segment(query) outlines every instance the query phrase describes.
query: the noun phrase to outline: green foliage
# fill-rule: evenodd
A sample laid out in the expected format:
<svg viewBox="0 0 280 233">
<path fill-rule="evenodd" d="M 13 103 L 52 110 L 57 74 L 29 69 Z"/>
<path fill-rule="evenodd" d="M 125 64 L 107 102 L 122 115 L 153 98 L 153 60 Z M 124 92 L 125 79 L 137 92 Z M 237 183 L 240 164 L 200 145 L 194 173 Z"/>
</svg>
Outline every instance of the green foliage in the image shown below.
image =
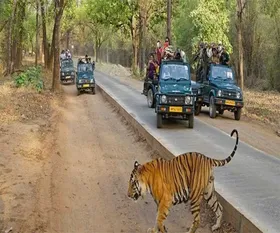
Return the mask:
<svg viewBox="0 0 280 233">
<path fill-rule="evenodd" d="M 179 47 L 185 51 L 189 58 L 192 54 L 192 38 L 196 37 L 198 35 L 197 28 L 196 29 L 193 23 L 193 20 L 190 15 L 191 12 L 197 8 L 198 4 L 198 0 L 180 0 L 179 7 L 178 5 L 178 10 L 176 10 L 177 13 L 174 20 L 173 21 L 174 34 L 176 43 L 178 47 Z"/>
<path fill-rule="evenodd" d="M 87 15 L 91 17 L 96 22 L 106 26 L 112 25 L 114 28 L 118 29 L 122 28 L 127 35 L 130 33 L 130 29 L 132 24 L 133 17 L 136 17 L 138 13 L 138 0 L 106 0 L 108 1 L 100 0 L 87 0 L 87 4 L 86 7 L 87 11 Z"/>
<path fill-rule="evenodd" d="M 76 1 L 72 0 L 69 0 L 68 3 L 65 8 L 63 16 L 62 25 L 61 29 L 62 33 L 69 30 L 72 31 L 75 24 L 76 24 L 77 20 L 77 13 L 78 9 L 76 5 Z"/>
<path fill-rule="evenodd" d="M 36 13 L 34 9 L 28 9 L 26 20 L 24 22 L 24 26 L 26 34 L 25 35 L 24 45 L 27 47 L 34 47 L 35 45 L 36 27 Z"/>
<path fill-rule="evenodd" d="M 204 41 L 209 43 L 214 42 L 216 43 L 220 41 L 226 46 L 227 50 L 231 53 L 232 51 L 232 47 L 228 37 L 229 29 L 229 18 L 230 12 L 224 0 L 200 0 L 197 8 L 190 13 L 190 16 L 193 21 L 194 27 L 198 34 L 192 39 L 192 43 L 195 48 L 200 41 Z"/>
<path fill-rule="evenodd" d="M 15 83 L 17 87 L 23 87 L 23 86 L 27 87 L 31 87 L 35 89 L 39 92 L 43 91 L 44 85 L 41 75 L 41 67 L 37 66 L 39 67 L 31 67 L 29 68 L 25 71 L 15 76 L 14 79 Z"/>
<path fill-rule="evenodd" d="M 263 0 L 261 4 L 262 7 L 265 14 L 270 15 L 272 17 L 276 15 L 279 11 L 280 7 L 280 1 L 278 0 Z"/>
<path fill-rule="evenodd" d="M 11 1 L 7 0 L 1 0 L 0 3 L 0 13 L 1 11 L 0 18 L 0 28 L 2 24 L 2 23 L 9 18 L 10 15 L 12 11 L 10 10 L 12 10 L 12 6 Z"/>
</svg>

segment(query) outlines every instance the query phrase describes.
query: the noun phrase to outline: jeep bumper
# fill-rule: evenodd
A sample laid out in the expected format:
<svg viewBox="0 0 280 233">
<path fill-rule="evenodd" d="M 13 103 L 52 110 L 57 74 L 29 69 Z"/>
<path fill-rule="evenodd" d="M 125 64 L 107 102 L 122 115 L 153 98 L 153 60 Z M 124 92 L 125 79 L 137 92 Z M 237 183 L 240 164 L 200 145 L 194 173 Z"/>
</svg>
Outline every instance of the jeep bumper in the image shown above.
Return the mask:
<svg viewBox="0 0 280 233">
<path fill-rule="evenodd" d="M 193 114 L 194 110 L 193 111 L 193 106 L 177 106 L 161 105 L 157 105 L 156 108 L 156 112 L 161 114 L 176 115 L 183 115 L 187 114 L 188 115 Z"/>
<path fill-rule="evenodd" d="M 242 108 L 244 106 L 244 102 L 239 100 L 232 100 L 219 98 L 215 98 L 215 104 L 217 105 L 221 105 L 221 107 L 225 109 L 238 108 Z"/>
<path fill-rule="evenodd" d="M 77 89 L 88 89 L 95 88 L 95 83 L 90 83 L 86 84 L 77 84 Z"/>
<path fill-rule="evenodd" d="M 70 76 L 62 76 L 60 77 L 61 81 L 69 81 L 69 80 L 73 81 L 75 78 L 74 74 L 73 76 L 69 75 Z"/>
</svg>

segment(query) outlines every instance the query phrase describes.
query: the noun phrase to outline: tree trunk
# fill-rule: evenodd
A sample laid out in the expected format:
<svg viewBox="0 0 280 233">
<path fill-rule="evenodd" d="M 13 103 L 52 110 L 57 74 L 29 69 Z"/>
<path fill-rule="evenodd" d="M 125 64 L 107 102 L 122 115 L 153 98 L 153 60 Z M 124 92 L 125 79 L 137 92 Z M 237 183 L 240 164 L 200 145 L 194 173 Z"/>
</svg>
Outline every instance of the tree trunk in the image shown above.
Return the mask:
<svg viewBox="0 0 280 233">
<path fill-rule="evenodd" d="M 142 52 L 144 44 L 143 30 L 143 26 L 144 10 L 143 1 L 140 1 L 139 18 L 139 49 L 138 53 L 139 67 L 140 74 L 141 76 L 144 70 L 144 61 L 142 56 Z"/>
<path fill-rule="evenodd" d="M 24 24 L 25 14 L 26 2 L 22 0 L 21 0 L 17 2 L 17 7 L 16 20 L 16 24 L 14 32 L 14 41 L 15 47 L 13 48 L 14 52 L 13 56 L 14 56 L 13 60 L 15 69 L 19 69 L 22 63 L 22 57 L 23 43 L 24 27 L 23 22 Z"/>
<path fill-rule="evenodd" d="M 169 39 L 171 45 L 171 26 L 172 10 L 172 0 L 167 0 L 167 35 Z"/>
<path fill-rule="evenodd" d="M 39 48 L 39 3 L 38 1 L 40 0 L 36 0 L 36 45 L 35 60 L 35 66 L 39 65 L 38 64 Z"/>
<path fill-rule="evenodd" d="M 139 48 L 140 46 L 139 53 L 139 62 L 140 74 L 143 75 L 144 75 L 145 67 L 145 57 L 146 47 L 146 38 L 147 20 L 147 1 L 145 0 L 141 0 L 140 3 L 140 8 L 139 21 L 140 25 L 139 40 Z"/>
<path fill-rule="evenodd" d="M 242 25 L 243 13 L 245 5 L 245 1 L 243 0 L 237 0 L 237 14 L 238 18 L 237 25 L 237 34 L 238 48 L 239 56 L 238 67 L 240 83 L 240 86 L 243 91 L 244 88 L 244 68 L 243 53 L 242 34 Z"/>
<path fill-rule="evenodd" d="M 60 70 L 60 63 L 59 59 L 60 49 L 60 26 L 63 13 L 64 9 L 64 0 L 55 0 L 55 21 L 53 30 L 53 34 L 52 53 L 53 55 L 51 59 L 53 60 L 53 78 L 52 87 L 53 91 L 58 91 L 60 88 L 59 76 Z"/>
<path fill-rule="evenodd" d="M 40 0 L 41 8 L 42 25 L 43 37 L 43 47 L 44 59 L 44 63 L 46 67 L 48 65 L 49 55 L 49 48 L 47 40 L 47 35 L 46 24 L 45 7 L 45 2 L 44 0 Z"/>
<path fill-rule="evenodd" d="M 138 26 L 136 22 L 134 21 L 137 21 L 133 18 L 135 17 L 131 17 L 130 22 L 130 28 L 132 41 L 133 57 L 133 62 L 132 67 L 133 71 L 136 71 L 139 63 L 137 62 L 139 61 L 138 58 L 139 58 L 138 56 L 139 40 L 138 36 L 139 38 L 137 27 Z"/>
<path fill-rule="evenodd" d="M 14 0 L 13 3 L 13 11 L 9 21 L 8 37 L 7 46 L 7 74 L 11 74 L 12 70 L 12 55 L 13 37 L 13 33 L 14 19 L 16 11 L 17 0 Z"/>
<path fill-rule="evenodd" d="M 142 63 L 143 67 L 141 67 L 142 71 L 142 73 L 143 75 L 145 70 L 146 54 L 146 46 L 147 42 L 146 38 L 147 24 L 147 10 L 146 6 L 147 2 L 145 0 L 144 3 L 145 1 L 145 6 L 143 20 L 143 30 L 142 32 L 143 36 L 142 34 L 143 42 L 141 51 Z"/>
<path fill-rule="evenodd" d="M 54 46 L 55 40 L 55 36 L 54 31 L 56 26 L 57 28 L 57 22 L 55 22 L 53 32 L 52 38 L 52 42 L 50 48 L 50 53 L 48 59 L 48 63 L 47 68 L 52 70 L 53 69 L 54 59 L 54 50 L 55 44 Z"/>
</svg>

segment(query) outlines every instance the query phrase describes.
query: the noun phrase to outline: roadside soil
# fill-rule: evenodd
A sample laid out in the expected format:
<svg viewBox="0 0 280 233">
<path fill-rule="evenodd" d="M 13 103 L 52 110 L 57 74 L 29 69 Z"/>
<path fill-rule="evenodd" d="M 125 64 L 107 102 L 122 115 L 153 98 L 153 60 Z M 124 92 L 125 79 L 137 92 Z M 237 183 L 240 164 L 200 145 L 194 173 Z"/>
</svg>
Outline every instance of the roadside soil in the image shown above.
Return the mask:
<svg viewBox="0 0 280 233">
<path fill-rule="evenodd" d="M 225 111 L 223 115 L 218 115 L 217 118 L 213 119 L 209 117 L 209 108 L 202 108 L 202 112 L 196 118 L 225 132 L 229 135 L 234 128 L 239 131 L 240 139 L 245 142 L 254 147 L 267 153 L 280 158 L 280 133 L 279 136 L 276 134 L 280 129 L 280 125 L 271 125 L 251 118 L 243 114 L 240 121 L 235 120 L 232 112 Z M 122 82 L 132 87 L 140 93 L 138 94 L 142 93 L 143 87 L 143 81 L 141 81 L 134 79 L 130 71 L 126 68 L 119 65 L 108 64 L 102 63 L 97 63 L 96 68 L 101 71 Z M 146 101 L 145 96 L 143 96 L 143 101 Z M 276 98 L 280 99 L 278 96 L 274 98 Z"/>
<path fill-rule="evenodd" d="M 127 197 L 128 182 L 135 160 L 144 163 L 156 157 L 157 153 L 151 149 L 143 139 L 137 135 L 125 120 L 119 116 L 116 110 L 109 103 L 104 101 L 100 93 L 94 95 L 90 94 L 77 95 L 75 86 L 64 86 L 66 97 L 65 106 L 61 109 L 62 116 L 58 126 L 58 131 L 55 137 L 57 146 L 53 152 L 50 166 L 52 167 L 50 196 L 51 200 L 51 210 L 48 217 L 48 224 L 42 227 L 42 232 L 76 233 L 99 232 L 144 232 L 155 224 L 156 206 L 150 195 L 136 203 Z M 185 232 L 191 223 L 192 218 L 187 205 L 180 205 L 172 208 L 166 223 L 169 232 Z M 197 233 L 210 233 L 210 222 L 212 224 L 211 213 L 203 207 L 202 223 Z M 225 222 L 220 232 L 234 232 Z"/>
<path fill-rule="evenodd" d="M 54 143 L 52 136 L 55 130 L 55 124 L 59 115 L 55 110 L 58 103 L 56 98 L 61 96 L 53 94 L 47 90 L 40 94 L 31 89 L 25 88 L 15 88 L 13 83 L 9 77 L 0 85 L 0 233 L 10 229 L 14 232 L 36 232 L 37 225 L 41 222 L 38 210 L 39 197 L 40 193 L 39 184 L 48 175 L 44 173 L 44 165 L 48 162 L 49 152 Z"/>
</svg>

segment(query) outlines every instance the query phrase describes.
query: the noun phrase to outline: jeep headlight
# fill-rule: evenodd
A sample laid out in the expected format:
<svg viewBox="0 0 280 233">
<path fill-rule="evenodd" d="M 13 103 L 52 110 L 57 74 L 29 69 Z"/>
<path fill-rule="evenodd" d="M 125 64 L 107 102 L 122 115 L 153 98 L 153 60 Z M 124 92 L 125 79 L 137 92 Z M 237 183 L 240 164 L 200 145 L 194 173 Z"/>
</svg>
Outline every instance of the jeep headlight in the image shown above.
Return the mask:
<svg viewBox="0 0 280 233">
<path fill-rule="evenodd" d="M 71 71 L 71 75 L 74 75 L 76 73 L 72 72 Z"/>
<path fill-rule="evenodd" d="M 190 96 L 186 96 L 185 99 L 185 104 L 191 104 L 192 98 Z"/>
<path fill-rule="evenodd" d="M 62 71 L 61 75 L 64 76 L 65 75 Z"/>
<path fill-rule="evenodd" d="M 220 90 L 218 90 L 217 96 L 220 97 L 222 96 L 222 91 Z"/>
<path fill-rule="evenodd" d="M 199 96 L 201 93 L 201 89 L 198 89 L 198 92 L 197 92 Z"/>
<path fill-rule="evenodd" d="M 92 79 L 90 79 L 90 83 L 94 83 L 94 80 Z"/>
<path fill-rule="evenodd" d="M 161 103 L 167 104 L 165 103 L 167 103 L 167 99 L 166 95 L 162 95 L 161 98 Z"/>
<path fill-rule="evenodd" d="M 81 78 L 78 82 L 78 83 L 82 83 L 82 82 Z"/>
<path fill-rule="evenodd" d="M 238 91 L 236 96 L 239 100 L 241 97 L 241 93 L 239 92 Z"/>
</svg>

